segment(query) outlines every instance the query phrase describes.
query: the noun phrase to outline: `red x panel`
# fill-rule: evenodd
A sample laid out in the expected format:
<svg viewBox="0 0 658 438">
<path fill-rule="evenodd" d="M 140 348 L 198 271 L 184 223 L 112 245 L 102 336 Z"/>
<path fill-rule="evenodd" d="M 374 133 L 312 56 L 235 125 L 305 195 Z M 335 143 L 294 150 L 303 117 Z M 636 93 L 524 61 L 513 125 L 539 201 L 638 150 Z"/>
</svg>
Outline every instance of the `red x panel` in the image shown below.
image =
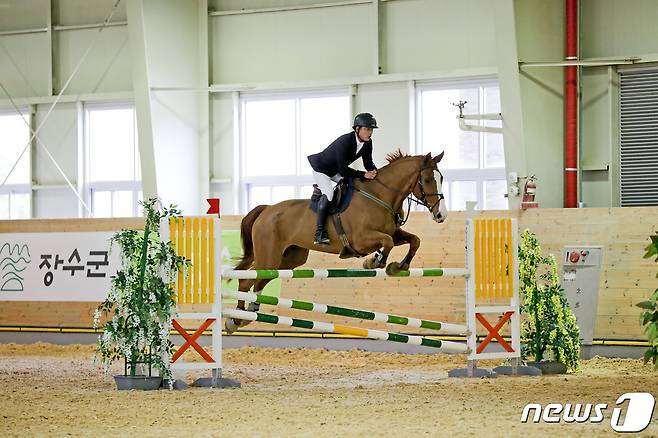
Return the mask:
<svg viewBox="0 0 658 438">
<path fill-rule="evenodd" d="M 210 363 L 215 362 L 213 358 L 200 346 L 196 342 L 197 340 L 203 333 L 216 319 L 208 319 L 190 336 L 186 331 L 176 320 L 172 320 L 172 325 L 186 341 L 174 354 L 171 361 L 173 363 L 191 346 L 197 351 L 206 362 Z"/>
<path fill-rule="evenodd" d="M 496 338 L 502 347 L 509 352 L 514 352 L 514 350 L 503 338 L 499 333 L 499 331 L 515 312 L 513 311 L 507 311 L 500 319 L 494 328 L 493 328 L 480 312 L 475 314 L 476 318 L 489 332 L 485 339 L 477 346 L 476 350 L 477 354 L 483 351 L 493 338 Z"/>
</svg>

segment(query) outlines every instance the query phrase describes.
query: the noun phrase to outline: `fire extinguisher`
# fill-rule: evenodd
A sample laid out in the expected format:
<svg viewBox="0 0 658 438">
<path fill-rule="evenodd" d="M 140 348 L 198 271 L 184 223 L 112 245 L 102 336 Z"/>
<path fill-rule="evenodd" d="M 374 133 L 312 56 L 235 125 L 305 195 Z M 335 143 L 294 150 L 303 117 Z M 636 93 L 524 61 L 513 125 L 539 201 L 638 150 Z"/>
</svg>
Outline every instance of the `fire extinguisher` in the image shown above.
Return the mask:
<svg viewBox="0 0 658 438">
<path fill-rule="evenodd" d="M 521 205 L 521 209 L 524 210 L 531 208 L 537 208 L 539 203 L 535 202 L 536 188 L 537 188 L 535 175 L 531 175 L 527 180 L 524 185 L 523 195 Z"/>
</svg>

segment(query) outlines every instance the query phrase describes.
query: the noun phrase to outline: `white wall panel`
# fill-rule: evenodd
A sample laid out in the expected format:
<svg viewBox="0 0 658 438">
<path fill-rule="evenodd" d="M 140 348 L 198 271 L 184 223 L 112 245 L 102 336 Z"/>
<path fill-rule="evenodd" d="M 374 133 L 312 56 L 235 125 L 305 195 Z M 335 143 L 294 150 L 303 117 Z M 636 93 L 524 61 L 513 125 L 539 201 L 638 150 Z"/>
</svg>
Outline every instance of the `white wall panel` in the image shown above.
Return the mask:
<svg viewBox="0 0 658 438">
<path fill-rule="evenodd" d="M 152 87 L 183 87 L 191 85 L 191 78 L 198 78 L 201 63 L 199 57 L 196 15 L 189 5 L 178 5 L 183 8 L 188 8 L 185 14 L 174 14 L 166 5 L 176 4 L 176 1 L 163 2 L 162 0 L 148 3 L 147 15 L 145 18 L 147 53 L 153 68 L 149 68 L 149 80 Z M 175 33 L 169 29 L 178 29 Z"/>
<path fill-rule="evenodd" d="M 343 2 L 345 0 L 209 0 L 208 5 L 210 10 L 219 11 L 228 11 L 244 9 L 248 10 L 268 8 L 289 7 L 303 5 L 326 4 Z"/>
<path fill-rule="evenodd" d="M 78 154 L 77 137 L 77 113 L 75 104 L 59 103 L 46 120 L 38 135 L 72 183 L 77 182 L 77 158 Z M 42 185 L 59 184 L 64 184 L 65 180 L 47 155 L 40 146 L 36 146 L 34 153 L 33 177 L 37 183 Z M 50 105 L 38 105 L 36 119 L 36 127 L 42 123 Z M 77 216 L 77 209 L 70 211 L 70 216 Z"/>
<path fill-rule="evenodd" d="M 51 73 L 48 60 L 50 56 L 49 52 L 48 35 L 44 33 L 0 36 L 0 79 L 12 98 L 42 96 L 49 94 L 48 85 L 48 79 Z M 0 99 L 6 99 L 4 93 L 0 91 Z"/>
<path fill-rule="evenodd" d="M 658 54 L 658 47 L 656 41 L 658 37 L 658 29 L 655 25 L 658 21 L 658 2 L 654 0 L 581 0 L 582 13 L 582 49 L 584 57 L 635 56 L 645 54 Z"/>
<path fill-rule="evenodd" d="M 197 107 L 198 101 L 196 95 L 179 95 L 173 96 L 160 96 L 152 100 L 152 106 L 151 110 L 153 125 L 155 157 L 157 176 L 158 193 L 166 204 L 174 203 L 183 208 L 186 214 L 198 214 L 198 205 L 202 202 L 197 199 L 190 199 L 193 193 L 198 193 L 197 171 L 199 164 L 198 125 L 198 112 L 192 109 Z"/>
<path fill-rule="evenodd" d="M 127 26 L 104 28 L 97 42 L 67 89 L 65 94 L 104 92 L 124 91 L 132 89 L 132 76 Z M 87 29 L 83 30 L 63 31 L 55 33 L 55 67 L 56 77 L 54 82 L 57 93 L 59 91 L 71 74 L 92 41 L 98 35 L 98 29 Z"/>
<path fill-rule="evenodd" d="M 233 173 L 233 164 L 234 156 L 233 151 L 234 137 L 237 133 L 234 132 L 233 125 L 233 101 L 230 93 L 220 93 L 212 95 L 211 106 L 211 122 L 212 128 L 211 149 L 212 151 L 211 156 L 212 160 L 211 175 L 213 179 L 222 179 L 229 178 Z"/>
<path fill-rule="evenodd" d="M 45 28 L 48 20 L 48 5 L 51 0 L 5 0 L 0 5 L 0 31 L 19 30 L 33 28 Z"/>
<path fill-rule="evenodd" d="M 146 101 L 136 100 L 139 124 L 139 113 L 151 118 L 152 144 L 157 184 L 157 194 L 164 202 L 177 204 L 186 214 L 199 214 L 204 207 L 209 183 L 208 143 L 202 141 L 208 129 L 206 114 L 208 103 L 206 94 L 192 92 L 188 93 L 152 92 Z M 146 58 L 145 70 L 148 74 L 140 78 L 139 89 L 143 93 L 145 87 L 164 85 L 198 88 L 207 85 L 201 83 L 200 67 L 201 40 L 199 20 L 208 20 L 205 12 L 198 14 L 197 1 L 161 0 L 152 0 L 143 2 L 143 10 L 135 3 L 130 5 L 131 19 L 143 20 L 143 30 L 136 25 L 133 43 L 137 44 L 133 55 Z M 136 43 L 142 39 L 146 42 L 145 48 Z M 152 146 L 142 143 L 148 149 Z M 135 20 L 132 25 L 140 22 Z"/>
<path fill-rule="evenodd" d="M 211 18 L 209 27 L 212 74 L 210 79 L 214 83 L 233 83 L 303 80 L 365 75 L 371 73 L 372 55 L 372 22 L 369 16 L 371 5 L 350 6 L 281 12 L 220 16 Z"/>
<path fill-rule="evenodd" d="M 609 171 L 584 171 L 582 174 L 582 197 L 585 207 L 610 207 L 612 204 L 610 190 Z"/>
<path fill-rule="evenodd" d="M 495 29 L 491 11 L 492 2 L 485 0 L 409 0 L 384 2 L 381 6 L 382 14 L 382 70 L 387 73 L 416 72 L 496 66 Z"/>
<path fill-rule="evenodd" d="M 211 198 L 220 198 L 220 210 L 222 215 L 226 215 L 239 214 L 239 209 L 236 205 L 233 185 L 230 183 L 219 183 L 211 186 Z"/>
<path fill-rule="evenodd" d="M 399 148 L 405 153 L 409 153 L 409 104 L 407 84 L 402 82 L 396 83 L 362 85 L 358 87 L 358 93 L 356 99 L 356 112 L 371 112 L 375 117 L 379 127 L 373 134 L 373 159 L 378 168 L 386 164 L 385 156 Z M 346 126 L 344 132 L 348 132 L 350 127 Z M 361 160 L 357 161 L 361 165 Z"/>
<path fill-rule="evenodd" d="M 53 0 L 54 5 L 53 10 L 54 11 L 53 24 L 60 25 L 79 25 L 95 23 L 101 23 L 108 16 L 117 0 Z M 126 21 L 126 0 L 122 0 L 119 4 L 115 12 L 112 17 L 111 21 Z"/>
<path fill-rule="evenodd" d="M 220 198 L 222 203 L 221 208 L 225 214 L 233 214 L 235 206 L 233 180 L 238 176 L 234 174 L 234 138 L 239 133 L 234 132 L 233 119 L 233 99 L 231 93 L 218 93 L 211 95 L 211 108 L 210 112 L 211 122 L 211 178 L 217 180 L 230 180 L 219 184 L 211 184 L 211 195 Z"/>
<path fill-rule="evenodd" d="M 540 182 L 537 191 L 537 200 L 541 207 L 559 207 L 563 206 L 564 150 L 564 69 L 552 67 L 524 68 L 520 72 L 520 85 L 522 100 L 525 149 L 528 175 L 535 174 Z M 543 0 L 525 0 L 515 2 L 518 51 L 519 58 L 524 61 L 555 60 L 563 59 L 564 53 L 564 2 L 547 2 Z"/>
<path fill-rule="evenodd" d="M 611 158 L 610 148 L 606 147 L 611 141 L 610 136 L 611 112 L 610 105 L 608 67 L 593 67 L 582 70 L 582 126 L 581 161 L 585 169 L 610 164 Z"/>
<path fill-rule="evenodd" d="M 61 189 L 49 189 L 33 191 L 33 218 L 66 218 L 77 217 L 78 202 L 77 198 L 70 188 L 66 187 Z"/>
</svg>

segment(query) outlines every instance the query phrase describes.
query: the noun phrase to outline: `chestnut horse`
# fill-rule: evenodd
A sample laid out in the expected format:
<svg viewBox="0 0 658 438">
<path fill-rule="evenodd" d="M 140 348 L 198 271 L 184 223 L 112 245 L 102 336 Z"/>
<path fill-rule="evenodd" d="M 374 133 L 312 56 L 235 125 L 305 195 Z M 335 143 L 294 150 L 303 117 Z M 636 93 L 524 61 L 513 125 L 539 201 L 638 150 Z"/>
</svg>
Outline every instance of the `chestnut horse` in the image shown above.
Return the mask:
<svg viewBox="0 0 658 438">
<path fill-rule="evenodd" d="M 363 267 L 369 269 L 386 267 L 386 272 L 390 274 L 409 269 L 410 264 L 420 245 L 420 239 L 415 235 L 401 229 L 400 219 L 403 213 L 403 202 L 413 194 L 417 202 L 427 207 L 436 222 L 441 223 L 447 218 L 447 210 L 441 188 L 443 178 L 437 167 L 444 154 L 411 156 L 404 155 L 399 151 L 386 156 L 388 164 L 380 169 L 374 180 L 354 181 L 356 191 L 347 209 L 341 214 L 342 224 L 352 248 L 362 254 L 378 253 L 364 260 Z M 344 247 L 330 219 L 327 229 L 332 244 L 327 245 L 314 245 L 314 235 L 316 215 L 309 207 L 309 200 L 293 199 L 273 205 L 259 205 L 247 214 L 241 222 L 241 232 L 243 255 L 235 269 L 291 269 L 301 266 L 307 261 L 309 250 L 339 254 Z M 254 293 L 260 293 L 270 279 L 244 280 L 239 280 L 239 290 L 247 292 L 254 285 Z M 409 243 L 409 249 L 402 261 L 385 264 L 392 247 Z M 228 319 L 226 323 L 226 329 L 230 334 L 251 321 Z M 259 304 L 251 303 L 248 310 L 258 310 Z M 244 310 L 244 301 L 238 301 L 238 308 Z"/>
</svg>

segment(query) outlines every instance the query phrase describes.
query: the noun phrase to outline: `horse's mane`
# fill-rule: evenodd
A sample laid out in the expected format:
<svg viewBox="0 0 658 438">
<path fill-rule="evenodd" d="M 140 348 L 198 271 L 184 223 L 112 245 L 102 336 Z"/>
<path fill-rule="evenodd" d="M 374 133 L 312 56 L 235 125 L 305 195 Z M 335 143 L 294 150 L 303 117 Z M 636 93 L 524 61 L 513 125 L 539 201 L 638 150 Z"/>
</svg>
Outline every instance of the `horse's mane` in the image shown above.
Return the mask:
<svg viewBox="0 0 658 438">
<path fill-rule="evenodd" d="M 408 163 L 412 160 L 421 159 L 425 157 L 411 155 L 404 153 L 398 148 L 398 149 L 386 155 L 385 158 L 387 160 L 387 164 L 378 169 L 379 174 L 382 175 L 392 172 L 396 175 L 399 170 L 394 169 L 400 169 L 399 165 L 400 166 L 404 166 L 404 163 Z M 366 180 L 361 182 L 367 183 L 370 181 Z"/>
<path fill-rule="evenodd" d="M 397 150 L 393 152 L 386 155 L 386 157 L 385 157 L 389 164 L 393 163 L 393 162 L 406 157 L 410 157 L 410 155 L 402 153 L 400 149 L 398 148 Z"/>
</svg>

